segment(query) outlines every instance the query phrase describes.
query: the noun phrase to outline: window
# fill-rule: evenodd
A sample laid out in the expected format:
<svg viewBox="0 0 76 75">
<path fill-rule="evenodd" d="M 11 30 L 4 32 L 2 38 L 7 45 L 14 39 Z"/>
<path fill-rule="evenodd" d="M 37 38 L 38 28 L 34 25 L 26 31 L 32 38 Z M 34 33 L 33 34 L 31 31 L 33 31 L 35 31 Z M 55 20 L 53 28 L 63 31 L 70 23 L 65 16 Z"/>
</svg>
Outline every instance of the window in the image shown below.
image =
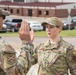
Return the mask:
<svg viewBox="0 0 76 75">
<path fill-rule="evenodd" d="M 6 8 L 3 10 L 8 10 Z"/>
<path fill-rule="evenodd" d="M 10 9 L 10 13 L 13 13 L 13 9 Z"/>
<path fill-rule="evenodd" d="M 14 0 L 14 2 L 24 2 L 24 0 Z"/>
<path fill-rule="evenodd" d="M 46 15 L 49 15 L 49 11 L 46 11 Z"/>
<path fill-rule="evenodd" d="M 22 22 L 22 19 L 12 19 L 12 22 Z"/>
<path fill-rule="evenodd" d="M 75 9 L 75 6 L 74 7 Z"/>
<path fill-rule="evenodd" d="M 39 11 L 39 15 L 43 14 L 42 13 L 40 9 Z"/>
<path fill-rule="evenodd" d="M 17 14 L 19 14 L 19 9 L 17 9 Z"/>
</svg>

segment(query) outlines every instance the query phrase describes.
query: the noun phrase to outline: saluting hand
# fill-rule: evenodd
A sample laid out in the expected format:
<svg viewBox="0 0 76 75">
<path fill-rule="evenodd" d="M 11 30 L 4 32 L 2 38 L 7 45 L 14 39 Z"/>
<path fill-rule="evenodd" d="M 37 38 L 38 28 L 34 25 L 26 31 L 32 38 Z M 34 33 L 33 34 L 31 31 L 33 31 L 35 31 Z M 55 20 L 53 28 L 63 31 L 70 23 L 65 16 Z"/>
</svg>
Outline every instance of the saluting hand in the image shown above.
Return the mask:
<svg viewBox="0 0 76 75">
<path fill-rule="evenodd" d="M 19 36 L 22 41 L 31 42 L 33 42 L 34 38 L 34 30 L 32 28 L 30 32 L 30 28 L 28 24 L 24 19 L 21 24 L 21 26 L 19 30 Z"/>
</svg>

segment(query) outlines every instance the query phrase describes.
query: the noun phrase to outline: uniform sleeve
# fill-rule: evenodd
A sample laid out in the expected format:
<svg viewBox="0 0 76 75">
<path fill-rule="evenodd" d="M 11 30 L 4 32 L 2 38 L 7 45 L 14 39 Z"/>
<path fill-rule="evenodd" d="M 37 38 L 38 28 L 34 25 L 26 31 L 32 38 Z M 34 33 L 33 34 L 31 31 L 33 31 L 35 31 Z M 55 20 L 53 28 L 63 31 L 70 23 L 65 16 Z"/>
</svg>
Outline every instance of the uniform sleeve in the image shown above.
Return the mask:
<svg viewBox="0 0 76 75">
<path fill-rule="evenodd" d="M 67 51 L 67 55 L 66 53 L 67 57 L 67 64 L 70 71 L 71 75 L 76 75 L 76 51 L 73 46 L 70 46 Z"/>
<path fill-rule="evenodd" d="M 27 73 L 31 66 L 37 63 L 38 57 L 37 51 L 38 51 L 40 45 L 35 48 L 34 49 L 34 45 L 31 43 L 26 42 L 22 45 L 21 50 L 21 52 L 17 60 L 17 68 L 20 74 L 21 72 L 21 75 L 25 75 Z"/>
<path fill-rule="evenodd" d="M 34 46 L 32 43 L 28 43 L 28 41 L 26 44 L 26 42 L 22 45 L 20 54 L 17 60 L 17 68 L 19 72 L 20 73 L 22 74 L 20 75 L 25 75 L 31 66 L 32 64 L 32 58 Z"/>
</svg>

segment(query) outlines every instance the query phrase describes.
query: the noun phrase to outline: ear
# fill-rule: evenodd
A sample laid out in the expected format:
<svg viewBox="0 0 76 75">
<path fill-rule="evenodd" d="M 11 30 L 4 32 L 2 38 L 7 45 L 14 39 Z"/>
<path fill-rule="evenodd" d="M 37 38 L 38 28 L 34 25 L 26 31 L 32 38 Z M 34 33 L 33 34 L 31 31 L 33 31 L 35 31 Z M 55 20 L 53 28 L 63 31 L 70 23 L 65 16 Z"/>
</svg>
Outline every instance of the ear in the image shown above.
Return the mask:
<svg viewBox="0 0 76 75">
<path fill-rule="evenodd" d="M 62 30 L 62 27 L 59 27 L 59 32 L 63 31 Z"/>
</svg>

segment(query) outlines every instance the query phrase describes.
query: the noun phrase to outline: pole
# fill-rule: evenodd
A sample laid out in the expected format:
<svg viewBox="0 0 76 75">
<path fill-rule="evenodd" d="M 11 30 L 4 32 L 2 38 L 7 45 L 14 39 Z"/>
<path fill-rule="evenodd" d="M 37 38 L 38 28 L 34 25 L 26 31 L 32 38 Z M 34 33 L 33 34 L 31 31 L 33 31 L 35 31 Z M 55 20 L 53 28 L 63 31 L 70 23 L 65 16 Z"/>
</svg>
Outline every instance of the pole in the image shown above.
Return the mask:
<svg viewBox="0 0 76 75">
<path fill-rule="evenodd" d="M 63 0 L 62 0 L 62 4 L 63 2 Z"/>
<path fill-rule="evenodd" d="M 46 0 L 45 1 L 45 12 L 44 13 L 46 19 Z"/>
<path fill-rule="evenodd" d="M 69 26 L 68 27 L 70 31 L 70 26 L 71 20 L 70 11 L 71 13 L 71 8 L 69 8 L 68 11 L 68 20 Z"/>
</svg>

